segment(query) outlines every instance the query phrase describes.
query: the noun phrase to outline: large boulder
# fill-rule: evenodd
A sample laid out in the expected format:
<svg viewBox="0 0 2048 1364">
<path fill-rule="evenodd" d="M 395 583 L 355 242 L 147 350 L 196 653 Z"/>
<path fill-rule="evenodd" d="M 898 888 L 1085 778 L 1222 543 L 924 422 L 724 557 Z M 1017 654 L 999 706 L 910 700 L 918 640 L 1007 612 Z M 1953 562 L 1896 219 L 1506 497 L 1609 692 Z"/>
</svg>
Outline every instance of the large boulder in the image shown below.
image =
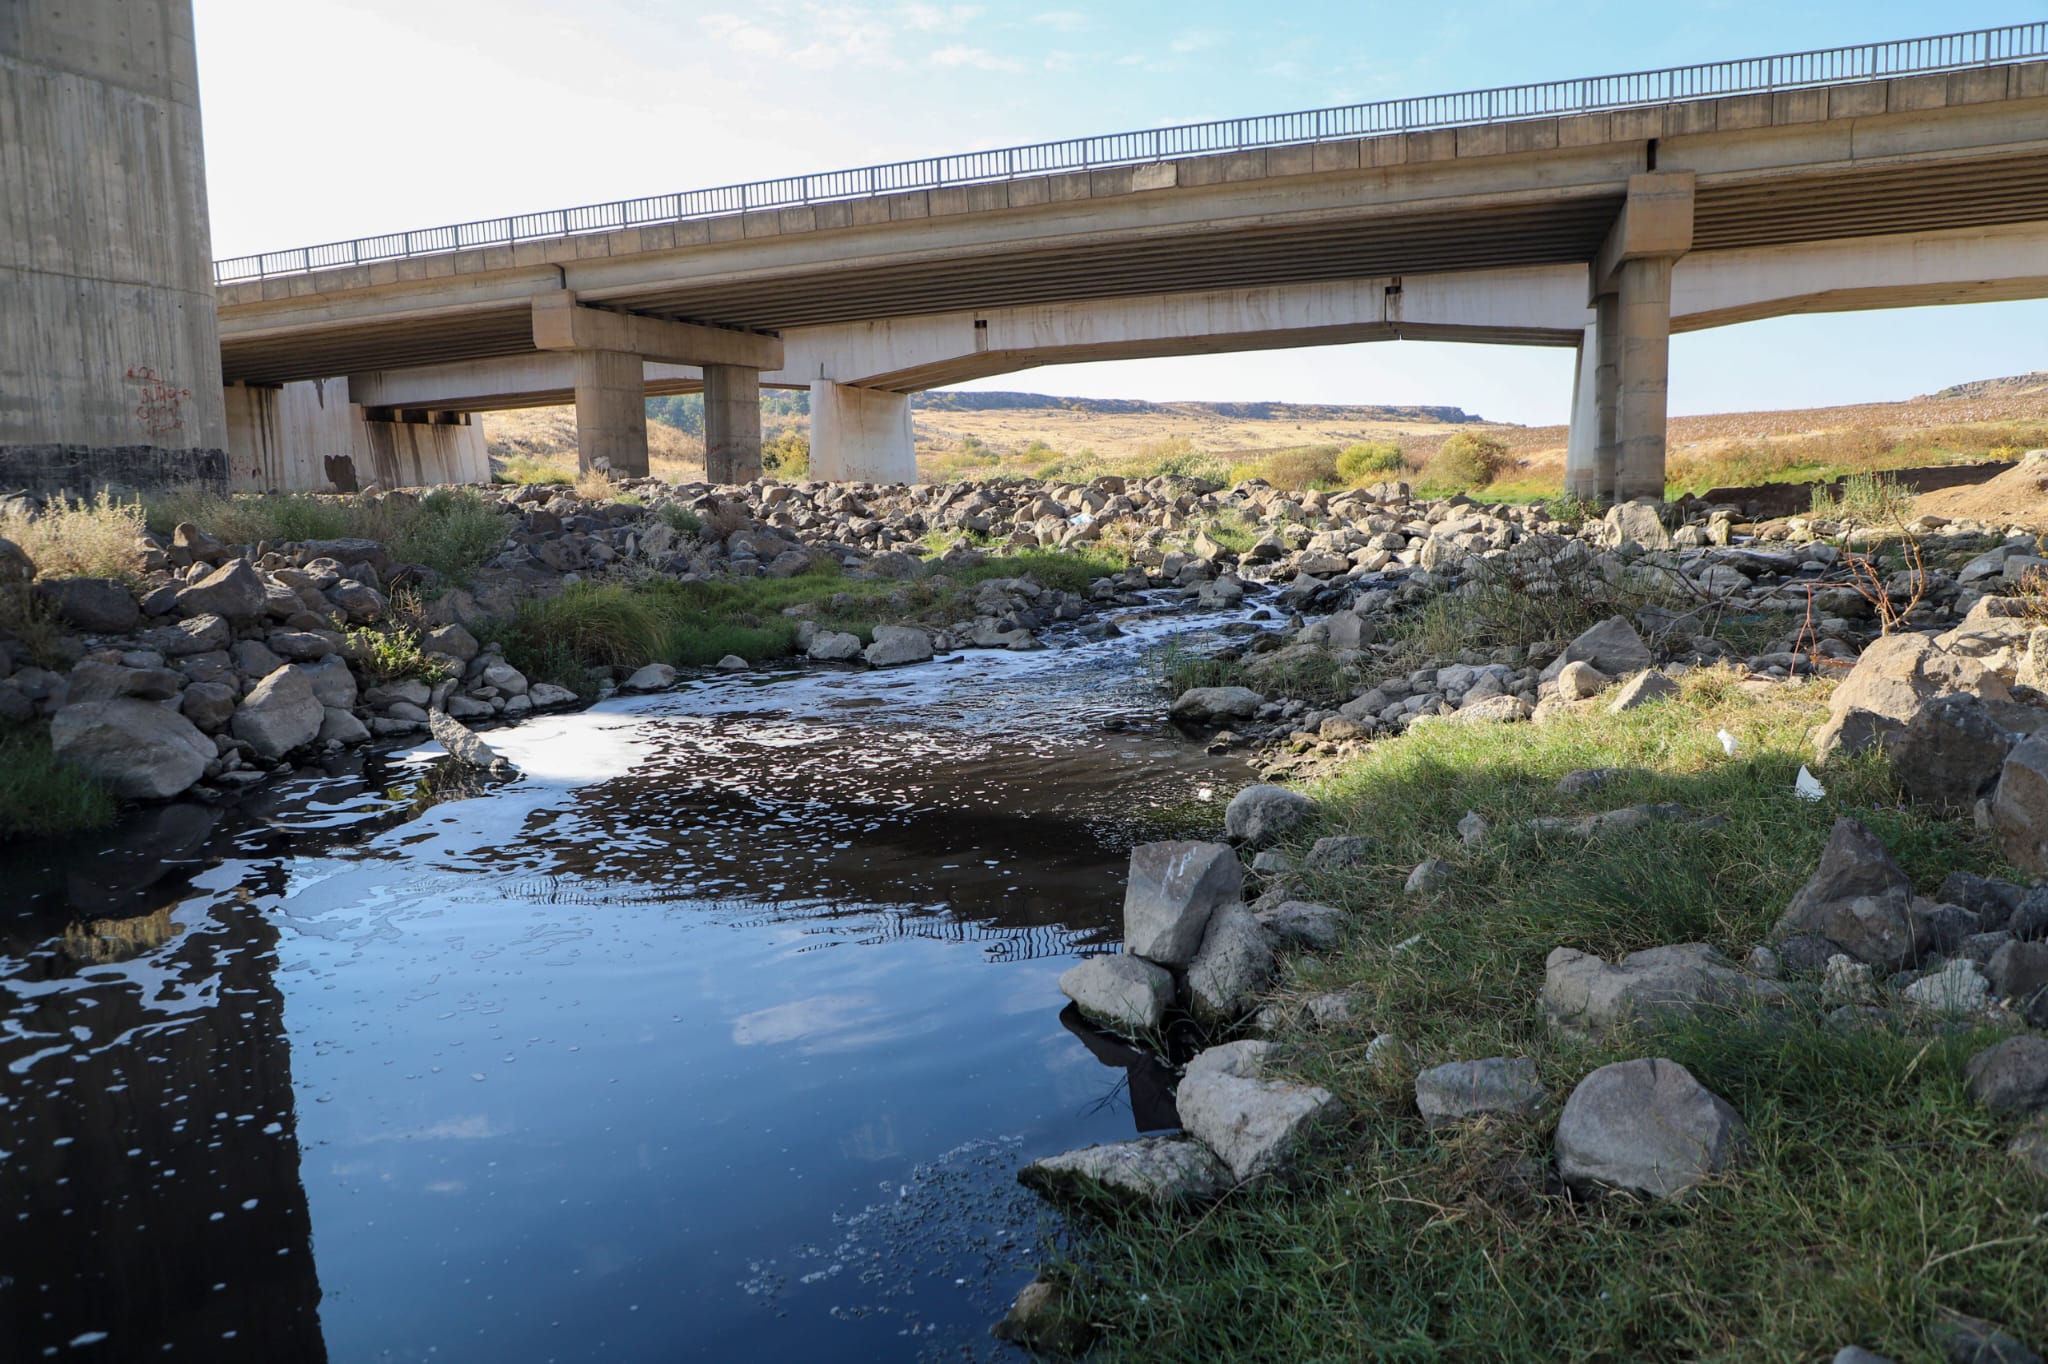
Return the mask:
<svg viewBox="0 0 2048 1364">
<path fill-rule="evenodd" d="M 1687 1016 L 1709 1009 L 1724 1010 L 1781 1004 L 1790 997 L 1780 983 L 1748 973 L 1706 943 L 1687 943 L 1653 948 L 1627 955 L 1616 965 L 1576 949 L 1560 947 L 1548 954 L 1541 1004 L 1550 1025 L 1565 1036 L 1599 1039 L 1632 1024 L 1662 1017 Z"/>
<path fill-rule="evenodd" d="M 1825 938 L 1856 959 L 1885 971 L 1896 970 L 1916 958 L 1917 932 L 1912 913 L 1915 897 L 1911 882 L 1876 835 L 1857 820 L 1844 816 L 1836 820 L 1816 872 L 1795 896 L 1774 929 L 1779 938 L 1809 935 Z"/>
<path fill-rule="evenodd" d="M 1284 1172 L 1294 1156 L 1324 1122 L 1334 1118 L 1342 1109 L 1333 1095 L 1323 1088 L 1261 1078 L 1249 1064 L 1199 1066 L 1192 1062 L 1176 1094 L 1176 1104 L 1185 1130 L 1217 1155 L 1237 1181 Z"/>
<path fill-rule="evenodd" d="M 2000 998 L 2010 1000 L 2034 1026 L 2048 1026 L 2048 942 L 2006 941 L 1996 948 L 1984 968 L 1993 992 Z"/>
<path fill-rule="evenodd" d="M 217 752 L 214 743 L 181 714 L 162 705 L 128 697 L 66 705 L 53 716 L 49 734 L 54 758 L 103 782 L 115 795 L 129 799 L 167 799 L 183 792 L 200 779 Z"/>
<path fill-rule="evenodd" d="M 935 655 L 929 633 L 919 628 L 890 625 L 877 625 L 873 631 L 873 640 L 862 656 L 871 667 L 881 668 L 928 661 Z"/>
<path fill-rule="evenodd" d="M 263 679 L 239 704 L 230 724 L 234 737 L 249 744 L 260 757 L 275 759 L 318 738 L 326 712 L 309 678 L 297 664 L 280 668 Z"/>
<path fill-rule="evenodd" d="M 35 593 L 54 613 L 61 622 L 76 629 L 100 633 L 117 633 L 132 630 L 140 620 L 140 608 L 133 593 L 126 584 L 117 579 L 86 577 L 71 577 L 46 581 L 36 585 Z"/>
<path fill-rule="evenodd" d="M 1493 1057 L 1475 1061 L 1454 1061 L 1423 1070 L 1415 1080 L 1416 1104 L 1428 1127 L 1435 1128 L 1482 1115 L 1524 1119 L 1539 1114 L 1549 1101 L 1549 1092 L 1538 1080 L 1534 1063 L 1526 1058 Z"/>
<path fill-rule="evenodd" d="M 1124 939 L 1126 950 L 1170 967 L 1190 964 L 1201 945 L 1211 916 L 1218 907 L 1243 901 L 1243 871 L 1234 851 L 1225 843 L 1168 841 L 1141 845 L 1132 851 L 1124 910 Z"/>
<path fill-rule="evenodd" d="M 1298 828 L 1314 814 L 1315 803 L 1303 794 L 1278 785 L 1256 784 L 1239 791 L 1230 801 L 1225 811 L 1225 831 L 1230 839 L 1254 848 L 1266 846 Z"/>
<path fill-rule="evenodd" d="M 1885 748 L 1894 774 L 1902 788 L 1915 799 L 1932 804 L 1967 808 L 1992 789 L 1999 780 L 2002 766 L 2019 736 L 2000 726 L 1979 698 L 1963 692 L 1936 698 L 1920 708 Z"/>
<path fill-rule="evenodd" d="M 1018 1173 L 1022 1184 L 1048 1197 L 1131 1202 L 1165 1206 L 1207 1201 L 1221 1195 L 1229 1185 L 1228 1172 L 1209 1150 L 1198 1142 L 1173 1137 L 1149 1137 L 1120 1143 L 1093 1145 L 1035 1161 Z"/>
<path fill-rule="evenodd" d="M 428 711 L 429 732 L 458 763 L 485 771 L 506 767 L 507 761 L 471 730 L 439 708 Z"/>
<path fill-rule="evenodd" d="M 358 685 L 346 659 L 331 653 L 318 662 L 302 665 L 299 669 L 307 678 L 318 698 L 325 707 L 345 710 L 354 706 L 358 696 Z"/>
<path fill-rule="evenodd" d="M 1991 814 L 2002 852 L 2014 864 L 2039 875 L 2048 875 L 2048 735 L 2031 735 L 2014 746 L 2005 759 L 1992 797 Z"/>
<path fill-rule="evenodd" d="M 1559 1174 L 1568 1186 L 1582 1192 L 1620 1189 L 1663 1199 L 1681 1195 L 1712 1175 L 1738 1166 L 1745 1156 L 1748 1129 L 1730 1104 L 1703 1087 L 1684 1067 L 1669 1059 L 1645 1058 L 1602 1066 L 1581 1080 L 1563 1106 L 1555 1138 Z"/>
<path fill-rule="evenodd" d="M 1966 1066 L 1967 1089 L 1971 1096 L 1993 1113 L 2007 1115 L 2048 1112 L 2048 1038 L 2025 1034 L 2009 1037 L 1974 1054 Z"/>
<path fill-rule="evenodd" d="M 1275 961 L 1266 930 L 1245 905 L 1234 903 L 1218 907 L 1210 916 L 1200 948 L 1186 970 L 1190 1006 L 1198 1021 L 1228 1026 L 1251 1013 L 1274 975 Z"/>
<path fill-rule="evenodd" d="M 1122 1031 L 1131 1032 L 1159 1028 L 1174 997 L 1174 982 L 1170 973 L 1161 967 L 1130 954 L 1092 956 L 1061 974 L 1057 985 L 1089 1017 Z"/>
<path fill-rule="evenodd" d="M 1816 754 L 1823 761 L 1837 753 L 1854 754 L 1880 743 L 1890 743 L 1906 729 L 1923 705 L 1937 697 L 1962 692 L 1973 693 L 1985 701 L 2002 702 L 2011 700 L 2010 690 L 1999 675 L 1975 659 L 1942 648 L 1924 634 L 1902 633 L 1884 637 L 1871 644 L 1830 696 L 1830 718 L 1816 735 Z"/>
<path fill-rule="evenodd" d="M 1251 719 L 1264 702 L 1264 697 L 1248 688 L 1236 686 L 1190 688 L 1185 691 L 1170 705 L 1169 713 L 1172 720 L 1191 725 L 1209 725 L 1235 719 Z"/>
<path fill-rule="evenodd" d="M 1662 522 L 1659 504 L 1653 500 L 1638 500 L 1615 503 L 1607 512 L 1604 521 L 1602 539 L 1608 547 L 1618 547 L 1629 542 L 1653 550 L 1670 549 L 1673 543 L 1671 535 Z"/>
<path fill-rule="evenodd" d="M 191 617 L 212 614 L 234 621 L 253 620 L 264 615 L 267 609 L 268 593 L 261 576 L 247 560 L 237 558 L 230 561 L 183 588 L 175 597 L 175 609 L 180 616 Z"/>
<path fill-rule="evenodd" d="M 1331 906 L 1296 900 L 1286 900 L 1271 908 L 1257 911 L 1255 916 L 1276 949 L 1303 949 L 1317 951 L 1333 949 L 1341 944 L 1349 917 L 1341 910 Z"/>
<path fill-rule="evenodd" d="M 820 661 L 848 661 L 861 656 L 863 647 L 858 636 L 849 632 L 840 632 L 820 630 L 812 638 L 807 650 L 808 657 Z"/>
<path fill-rule="evenodd" d="M 1626 616 L 1616 615 L 1591 627 L 1572 640 L 1556 660 L 1544 670 L 1542 677 L 1546 682 L 1555 679 L 1569 663 L 1584 661 L 1608 677 L 1627 676 L 1653 667 L 1655 661 L 1649 649 Z"/>
</svg>

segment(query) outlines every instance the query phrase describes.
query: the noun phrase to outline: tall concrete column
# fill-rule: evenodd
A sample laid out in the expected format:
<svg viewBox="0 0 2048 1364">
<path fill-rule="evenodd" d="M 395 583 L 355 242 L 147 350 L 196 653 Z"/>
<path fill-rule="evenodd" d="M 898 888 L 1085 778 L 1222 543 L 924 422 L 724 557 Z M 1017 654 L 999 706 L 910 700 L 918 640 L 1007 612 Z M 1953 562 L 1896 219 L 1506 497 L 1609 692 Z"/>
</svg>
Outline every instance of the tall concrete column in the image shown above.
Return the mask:
<svg viewBox="0 0 2048 1364">
<path fill-rule="evenodd" d="M 1599 416 L 1595 382 L 1599 362 L 1597 328 L 1589 326 L 1584 331 L 1576 354 L 1565 473 L 1565 492 L 1570 497 L 1589 500 L 1597 498 L 1597 445 Z"/>
<path fill-rule="evenodd" d="M 588 349 L 575 351 L 575 393 L 579 469 L 590 470 L 601 460 L 610 473 L 624 477 L 645 476 L 649 469 L 645 408 L 644 364 L 637 353 Z"/>
<path fill-rule="evenodd" d="M 1594 498 L 1603 501 L 1617 500 L 1617 479 L 1620 462 L 1619 427 L 1621 352 L 1621 315 L 1620 296 L 1616 293 L 1603 293 L 1595 299 L 1597 364 L 1593 385 L 1595 409 L 1594 446 Z"/>
<path fill-rule="evenodd" d="M 740 484 L 759 479 L 762 468 L 758 370 L 734 365 L 704 364 L 704 431 L 707 477 L 713 484 Z"/>
<path fill-rule="evenodd" d="M 226 487 L 228 440 L 214 295 L 191 0 L 8 0 L 0 5 L 0 416 L 0 485 L 85 494 L 98 485 L 134 488 L 189 482 Z"/>
<path fill-rule="evenodd" d="M 909 395 L 819 380 L 812 382 L 810 402 L 811 431 L 809 476 L 812 480 L 838 482 L 912 483 L 917 477 Z"/>
<path fill-rule="evenodd" d="M 1616 467 L 1614 496 L 1617 501 L 1664 498 L 1672 262 L 1669 258 L 1628 259 L 1620 266 L 1618 308 L 1620 319 L 1618 462 Z"/>
</svg>

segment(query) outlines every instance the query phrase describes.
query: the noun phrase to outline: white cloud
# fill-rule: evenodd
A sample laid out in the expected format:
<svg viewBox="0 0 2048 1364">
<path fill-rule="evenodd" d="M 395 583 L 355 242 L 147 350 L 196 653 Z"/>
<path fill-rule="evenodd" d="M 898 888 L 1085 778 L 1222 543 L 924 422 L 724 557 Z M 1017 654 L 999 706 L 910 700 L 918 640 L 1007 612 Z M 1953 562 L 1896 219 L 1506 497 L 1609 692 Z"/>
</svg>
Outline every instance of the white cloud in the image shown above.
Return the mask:
<svg viewBox="0 0 2048 1364">
<path fill-rule="evenodd" d="M 1090 17 L 1083 13 L 1071 10 L 1054 10 L 1042 12 L 1033 16 L 1033 22 L 1068 33 L 1081 31 L 1091 26 Z"/>
<path fill-rule="evenodd" d="M 951 45 L 934 51 L 929 58 L 933 65 L 944 67 L 963 67 L 996 72 L 1014 72 L 1022 69 L 1020 63 L 1012 59 L 999 57 L 982 48 L 957 45 Z"/>
<path fill-rule="evenodd" d="M 936 5 L 921 3 L 909 3 L 898 8 L 897 14 L 902 26 L 912 30 L 925 32 L 956 31 L 962 28 L 982 11 L 979 5 Z"/>
</svg>

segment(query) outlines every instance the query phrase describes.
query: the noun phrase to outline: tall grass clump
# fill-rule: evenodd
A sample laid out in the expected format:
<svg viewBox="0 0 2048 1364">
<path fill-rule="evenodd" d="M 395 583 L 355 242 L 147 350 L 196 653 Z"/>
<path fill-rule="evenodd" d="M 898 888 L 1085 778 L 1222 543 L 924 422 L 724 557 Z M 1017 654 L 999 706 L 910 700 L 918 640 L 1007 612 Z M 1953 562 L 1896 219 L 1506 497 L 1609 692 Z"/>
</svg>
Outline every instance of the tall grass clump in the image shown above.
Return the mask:
<svg viewBox="0 0 2048 1364">
<path fill-rule="evenodd" d="M 1405 469 L 1405 461 L 1398 445 L 1391 442 L 1358 442 L 1344 448 L 1337 457 L 1335 476 L 1347 486 L 1358 486 L 1378 482 Z"/>
<path fill-rule="evenodd" d="M 493 471 L 492 482 L 522 486 L 537 485 L 566 485 L 575 482 L 575 473 L 562 463 L 546 457 L 522 454 L 504 457 Z"/>
<path fill-rule="evenodd" d="M 509 529 L 508 519 L 497 507 L 467 489 L 440 489 L 423 496 L 416 504 L 394 516 L 390 534 L 372 536 L 384 540 L 397 558 L 429 567 L 449 583 L 467 586 L 476 571 L 503 548 Z"/>
<path fill-rule="evenodd" d="M 230 494 L 188 489 L 155 495 L 146 502 L 149 529 L 168 537 L 179 523 L 189 523 L 226 544 L 276 543 L 313 539 L 335 539 L 354 533 L 348 505 L 338 497 L 303 494 Z"/>
<path fill-rule="evenodd" d="M 130 579 L 141 571 L 141 549 L 138 538 L 146 527 L 141 504 L 119 502 L 104 488 L 91 500 L 73 500 L 60 495 L 42 511 L 33 515 L 12 510 L 0 514 L 0 537 L 17 543 L 36 565 L 38 576 L 49 578 L 80 576 Z"/>
<path fill-rule="evenodd" d="M 101 784 L 78 769 L 56 762 L 46 733 L 37 728 L 0 734 L 0 841 L 52 836 L 105 827 L 113 822 L 117 809 L 115 797 Z"/>
</svg>

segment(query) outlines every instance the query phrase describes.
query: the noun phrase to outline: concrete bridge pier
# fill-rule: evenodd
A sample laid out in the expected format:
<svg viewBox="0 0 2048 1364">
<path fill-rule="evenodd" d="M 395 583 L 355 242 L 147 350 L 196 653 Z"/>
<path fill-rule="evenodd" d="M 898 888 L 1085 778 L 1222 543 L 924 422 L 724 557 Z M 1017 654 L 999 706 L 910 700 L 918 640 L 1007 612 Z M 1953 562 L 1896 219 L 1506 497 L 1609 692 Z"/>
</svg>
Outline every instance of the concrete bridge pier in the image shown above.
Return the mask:
<svg viewBox="0 0 2048 1364">
<path fill-rule="evenodd" d="M 1674 263 L 1691 248 L 1695 176 L 1690 171 L 1631 175 L 1626 203 L 1591 267 L 1589 293 L 1596 320 L 1581 340 L 1566 470 L 1566 491 L 1572 495 L 1605 502 L 1664 497 L 1667 449 L 1668 365 Z"/>
<path fill-rule="evenodd" d="M 704 431 L 706 478 L 714 484 L 740 484 L 757 480 L 762 472 L 759 370 L 730 364 L 705 364 L 704 369 Z"/>
<path fill-rule="evenodd" d="M 649 472 L 643 360 L 638 353 L 592 349 L 575 351 L 575 399 L 579 471 L 600 467 L 622 477 L 644 476 Z"/>
<path fill-rule="evenodd" d="M 818 380 L 811 385 L 810 479 L 822 481 L 909 483 L 917 479 L 909 394 Z"/>
</svg>

